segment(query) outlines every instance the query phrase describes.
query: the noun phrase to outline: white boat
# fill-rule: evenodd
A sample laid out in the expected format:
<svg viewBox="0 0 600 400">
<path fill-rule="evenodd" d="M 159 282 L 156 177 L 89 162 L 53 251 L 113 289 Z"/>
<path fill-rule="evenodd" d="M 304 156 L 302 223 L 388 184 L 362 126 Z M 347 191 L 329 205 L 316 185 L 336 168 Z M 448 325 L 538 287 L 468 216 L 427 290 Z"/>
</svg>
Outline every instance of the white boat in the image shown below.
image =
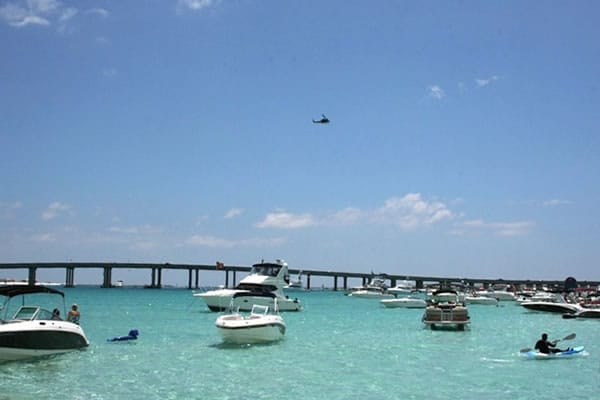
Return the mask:
<svg viewBox="0 0 600 400">
<path fill-rule="evenodd" d="M 520 305 L 529 310 L 534 311 L 575 314 L 583 308 L 575 303 L 568 303 L 561 294 L 556 293 L 552 293 L 543 299 L 533 298 L 530 300 L 522 301 Z"/>
<path fill-rule="evenodd" d="M 424 299 L 412 297 L 400 297 L 402 298 L 387 299 L 383 299 L 379 302 L 387 308 L 426 308 L 427 303 Z"/>
<path fill-rule="evenodd" d="M 293 299 L 285 295 L 283 287 L 287 284 L 286 279 L 289 279 L 287 262 L 277 259 L 275 263 L 267 263 L 263 262 L 253 265 L 249 275 L 242 279 L 238 285 L 233 289 L 222 288 L 200 293 L 194 293 L 193 296 L 202 298 L 205 302 L 211 311 L 223 311 L 229 308 L 235 294 L 243 293 L 243 296 L 236 297 L 233 306 L 242 311 L 250 311 L 255 304 L 267 306 L 273 308 L 275 299 L 277 300 L 277 306 L 279 311 L 301 311 L 303 308 L 299 300 L 295 298 Z"/>
<path fill-rule="evenodd" d="M 394 299 L 395 297 L 392 293 L 387 293 L 384 289 L 375 287 L 365 287 L 365 288 L 357 290 L 351 292 L 348 296 L 357 298 L 378 299 Z"/>
<path fill-rule="evenodd" d="M 442 289 L 433 293 L 430 304 L 426 308 L 422 320 L 425 325 L 433 330 L 439 328 L 457 330 L 464 330 L 466 326 L 470 323 L 470 317 L 467 308 L 463 303 L 459 302 L 459 297 L 457 292 L 452 290 L 446 290 Z"/>
<path fill-rule="evenodd" d="M 508 291 L 504 290 L 488 290 L 486 291 L 479 291 L 477 294 L 480 296 L 482 296 L 494 298 L 499 301 L 513 301 L 517 300 L 517 295 L 513 292 Z"/>
<path fill-rule="evenodd" d="M 477 295 L 466 295 L 464 300 L 465 304 L 471 304 L 492 305 L 498 305 L 498 301 L 496 298 Z"/>
<path fill-rule="evenodd" d="M 21 360 L 64 353 L 87 347 L 89 342 L 82 328 L 77 324 L 60 319 L 57 307 L 54 312 L 28 302 L 37 294 L 50 294 L 62 297 L 62 305 L 63 313 L 66 309 L 64 302 L 64 294 L 58 290 L 40 285 L 32 286 L 15 285 L 0 287 L 0 295 L 7 297 L 1 308 L 5 313 L 0 323 L 0 361 L 8 361 Z M 9 311 L 13 309 L 10 304 L 11 300 L 19 295 L 21 301 L 19 307 L 11 318 L 7 318 Z"/>
<path fill-rule="evenodd" d="M 567 313 L 563 314 L 563 318 L 596 318 L 600 318 L 600 308 L 593 308 L 581 307 L 578 312 L 572 313 Z"/>
<path fill-rule="evenodd" d="M 302 277 L 302 272 L 304 271 L 300 271 L 297 276 L 296 280 L 291 280 L 288 284 L 283 287 L 287 291 L 299 291 L 304 290 L 303 286 Z"/>
<path fill-rule="evenodd" d="M 409 281 L 399 281 L 395 286 L 388 289 L 388 293 L 389 292 L 395 295 L 407 295 L 412 293 L 416 290 L 414 285 Z"/>
<path fill-rule="evenodd" d="M 229 313 L 219 316 L 216 320 L 215 324 L 222 337 L 224 343 L 237 344 L 244 344 L 267 343 L 282 340 L 286 331 L 286 326 L 284 320 L 277 312 L 276 307 L 271 314 L 269 306 L 259 305 L 254 304 L 249 314 L 245 315 L 239 312 L 239 309 L 231 309 Z"/>
</svg>

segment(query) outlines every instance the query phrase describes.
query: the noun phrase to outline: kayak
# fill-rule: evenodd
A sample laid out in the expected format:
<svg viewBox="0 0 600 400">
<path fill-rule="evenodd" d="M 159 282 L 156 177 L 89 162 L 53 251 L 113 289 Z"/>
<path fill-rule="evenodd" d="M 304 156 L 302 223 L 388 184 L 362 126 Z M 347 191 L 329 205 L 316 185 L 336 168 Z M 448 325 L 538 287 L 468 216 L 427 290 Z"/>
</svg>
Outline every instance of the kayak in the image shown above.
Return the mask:
<svg viewBox="0 0 600 400">
<path fill-rule="evenodd" d="M 545 353 L 541 353 L 535 350 L 520 353 L 521 356 L 527 359 L 543 360 L 554 359 L 562 359 L 575 358 L 589 355 L 589 353 L 584 350 L 584 346 L 579 346 L 572 348 L 570 348 L 562 352 L 556 353 L 551 353 L 547 354 Z"/>
</svg>

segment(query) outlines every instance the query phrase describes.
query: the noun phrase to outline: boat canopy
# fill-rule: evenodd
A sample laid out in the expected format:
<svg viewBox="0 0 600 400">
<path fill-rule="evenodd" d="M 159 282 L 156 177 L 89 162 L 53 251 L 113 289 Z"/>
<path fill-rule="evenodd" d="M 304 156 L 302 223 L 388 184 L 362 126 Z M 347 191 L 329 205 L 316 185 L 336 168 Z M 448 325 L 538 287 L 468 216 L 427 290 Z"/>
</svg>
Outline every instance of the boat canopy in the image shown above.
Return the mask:
<svg viewBox="0 0 600 400">
<path fill-rule="evenodd" d="M 0 286 L 0 295 L 10 298 L 21 295 L 26 295 L 30 294 L 43 293 L 58 294 L 64 298 L 64 293 L 56 289 L 48 287 L 36 285 L 35 286 L 13 285 L 9 285 L 5 286 Z"/>
</svg>

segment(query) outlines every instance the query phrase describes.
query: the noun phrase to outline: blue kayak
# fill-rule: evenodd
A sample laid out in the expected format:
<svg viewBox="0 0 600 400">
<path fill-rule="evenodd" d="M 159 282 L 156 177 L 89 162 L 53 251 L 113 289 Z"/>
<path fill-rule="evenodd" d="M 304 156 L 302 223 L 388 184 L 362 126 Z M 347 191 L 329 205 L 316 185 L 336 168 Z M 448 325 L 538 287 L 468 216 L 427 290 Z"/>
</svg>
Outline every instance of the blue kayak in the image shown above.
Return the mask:
<svg viewBox="0 0 600 400">
<path fill-rule="evenodd" d="M 589 355 L 589 353 L 584 350 L 584 346 L 579 346 L 572 348 L 570 348 L 562 352 L 556 353 L 548 353 L 550 354 L 543 353 L 533 350 L 526 352 L 521 352 L 520 355 L 527 359 L 545 360 L 552 359 L 562 359 L 575 358 Z"/>
</svg>

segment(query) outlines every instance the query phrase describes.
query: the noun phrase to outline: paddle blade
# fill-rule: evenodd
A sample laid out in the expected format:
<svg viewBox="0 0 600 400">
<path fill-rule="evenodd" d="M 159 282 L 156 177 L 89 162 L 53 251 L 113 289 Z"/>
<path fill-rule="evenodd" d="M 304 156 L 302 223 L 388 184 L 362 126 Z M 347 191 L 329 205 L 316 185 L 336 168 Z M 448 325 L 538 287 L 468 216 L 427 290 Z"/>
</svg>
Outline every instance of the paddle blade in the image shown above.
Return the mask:
<svg viewBox="0 0 600 400">
<path fill-rule="evenodd" d="M 576 337 L 576 333 L 573 333 L 563 338 L 562 340 L 571 340 L 575 338 Z"/>
</svg>

